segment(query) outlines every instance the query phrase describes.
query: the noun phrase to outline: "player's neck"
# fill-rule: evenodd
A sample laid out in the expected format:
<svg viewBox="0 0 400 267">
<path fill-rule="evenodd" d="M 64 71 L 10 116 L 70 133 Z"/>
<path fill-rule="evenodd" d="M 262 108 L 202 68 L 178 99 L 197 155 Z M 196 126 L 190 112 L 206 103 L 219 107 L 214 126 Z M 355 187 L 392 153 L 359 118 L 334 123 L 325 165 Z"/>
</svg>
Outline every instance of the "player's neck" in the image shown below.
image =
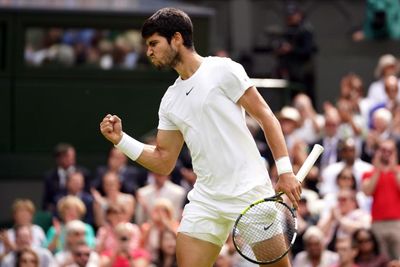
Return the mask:
<svg viewBox="0 0 400 267">
<path fill-rule="evenodd" d="M 201 64 L 203 60 L 203 57 L 202 57 L 194 51 L 188 50 L 184 50 L 186 51 L 181 52 L 181 59 L 174 68 L 177 73 L 178 73 L 182 80 L 185 80 L 189 78 L 197 71 Z"/>
</svg>

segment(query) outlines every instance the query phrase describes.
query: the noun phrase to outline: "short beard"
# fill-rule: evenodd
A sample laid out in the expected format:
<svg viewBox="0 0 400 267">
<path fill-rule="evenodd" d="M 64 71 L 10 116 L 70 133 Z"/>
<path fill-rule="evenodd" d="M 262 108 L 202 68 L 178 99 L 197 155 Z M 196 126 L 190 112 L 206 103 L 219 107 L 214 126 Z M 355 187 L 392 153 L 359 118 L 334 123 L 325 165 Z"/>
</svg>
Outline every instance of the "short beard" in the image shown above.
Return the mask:
<svg viewBox="0 0 400 267">
<path fill-rule="evenodd" d="M 175 50 L 172 49 L 172 46 L 169 52 L 171 52 L 166 56 L 165 61 L 165 63 L 154 66 L 159 70 L 167 69 L 169 68 L 173 68 L 178 65 L 178 64 L 181 60 L 180 54 Z"/>
</svg>

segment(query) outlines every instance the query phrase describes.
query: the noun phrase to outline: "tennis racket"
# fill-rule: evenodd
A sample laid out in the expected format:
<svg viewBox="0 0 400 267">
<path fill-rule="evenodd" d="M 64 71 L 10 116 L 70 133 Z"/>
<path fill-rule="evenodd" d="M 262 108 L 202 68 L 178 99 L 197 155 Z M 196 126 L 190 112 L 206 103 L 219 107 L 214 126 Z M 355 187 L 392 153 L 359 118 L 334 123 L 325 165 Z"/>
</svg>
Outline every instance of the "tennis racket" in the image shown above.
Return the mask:
<svg viewBox="0 0 400 267">
<path fill-rule="evenodd" d="M 282 198 L 283 192 L 279 192 L 275 196 L 257 201 L 248 206 L 238 217 L 234 225 L 232 233 L 234 246 L 240 255 L 251 262 L 258 264 L 271 264 L 276 262 L 283 258 L 289 251 L 293 244 L 297 235 L 297 226 L 296 211 L 283 202 Z M 295 177 L 301 182 L 303 181 L 324 149 L 321 145 L 315 145 Z"/>
</svg>

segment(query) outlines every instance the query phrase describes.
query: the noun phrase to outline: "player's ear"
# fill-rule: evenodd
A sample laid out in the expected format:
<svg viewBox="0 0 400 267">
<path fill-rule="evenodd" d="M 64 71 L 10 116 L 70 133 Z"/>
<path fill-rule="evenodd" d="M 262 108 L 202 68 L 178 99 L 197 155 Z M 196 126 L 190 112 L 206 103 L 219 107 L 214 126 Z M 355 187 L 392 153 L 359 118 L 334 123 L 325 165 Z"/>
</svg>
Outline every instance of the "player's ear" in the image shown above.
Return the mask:
<svg viewBox="0 0 400 267">
<path fill-rule="evenodd" d="M 172 37 L 172 43 L 173 41 L 175 45 L 183 45 L 183 38 L 180 32 L 175 32 L 173 36 Z"/>
</svg>

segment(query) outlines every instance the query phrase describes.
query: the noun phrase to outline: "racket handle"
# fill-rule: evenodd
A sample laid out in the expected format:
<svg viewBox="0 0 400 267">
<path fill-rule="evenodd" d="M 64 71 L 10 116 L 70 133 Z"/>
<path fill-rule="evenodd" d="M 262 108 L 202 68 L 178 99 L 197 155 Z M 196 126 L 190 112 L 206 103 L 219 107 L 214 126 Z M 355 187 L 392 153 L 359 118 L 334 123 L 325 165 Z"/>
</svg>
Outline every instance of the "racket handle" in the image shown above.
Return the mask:
<svg viewBox="0 0 400 267">
<path fill-rule="evenodd" d="M 303 181 L 315 163 L 318 158 L 322 153 L 324 150 L 324 149 L 321 145 L 317 144 L 316 143 L 313 147 L 311 152 L 306 159 L 300 168 L 297 174 L 296 173 L 296 177 L 300 182 L 304 182 Z"/>
</svg>

